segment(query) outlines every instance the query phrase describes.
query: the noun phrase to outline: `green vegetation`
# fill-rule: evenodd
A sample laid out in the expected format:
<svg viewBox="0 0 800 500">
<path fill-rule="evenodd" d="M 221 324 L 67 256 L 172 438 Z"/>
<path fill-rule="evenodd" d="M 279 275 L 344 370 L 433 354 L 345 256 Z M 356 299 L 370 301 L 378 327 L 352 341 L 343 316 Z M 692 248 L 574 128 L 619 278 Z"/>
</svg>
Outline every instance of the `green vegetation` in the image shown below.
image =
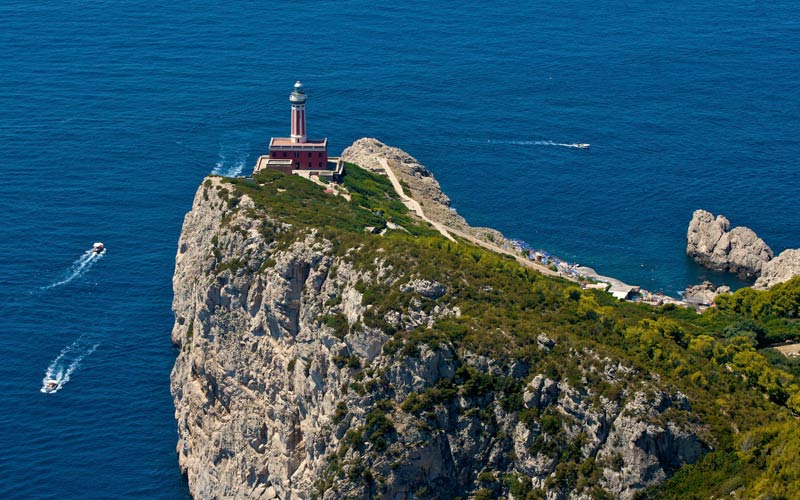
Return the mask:
<svg viewBox="0 0 800 500">
<path fill-rule="evenodd" d="M 303 227 L 313 227 L 321 230 L 325 236 L 333 240 L 343 237 L 348 233 L 362 234 L 367 227 L 382 229 L 390 222 L 400 225 L 413 235 L 433 235 L 436 231 L 423 226 L 413 220 L 386 178 L 372 174 L 356 166 L 348 164 L 343 184 L 352 195 L 349 202 L 340 196 L 322 194 L 322 187 L 296 176 L 288 176 L 276 171 L 264 170 L 255 175 L 253 180 L 232 178 L 224 180 L 232 185 L 234 195 L 229 198 L 229 191 L 223 187 L 221 196 L 228 202 L 229 208 L 235 208 L 242 194 L 246 194 L 252 198 L 256 205 L 270 216 L 283 222 Z M 234 206 L 229 206 L 232 199 L 237 200 Z M 283 239 L 293 239 L 291 234 Z M 347 238 L 347 242 L 353 242 L 352 238 Z"/>
<path fill-rule="evenodd" d="M 737 491 L 737 498 L 794 499 L 800 489 L 800 470 L 796 459 L 800 454 L 800 429 L 792 419 L 777 423 L 765 425 L 737 436 L 733 449 L 708 454 L 695 464 L 685 466 L 669 481 L 659 489 L 646 492 L 642 497 L 667 499 L 672 500 L 718 498 L 728 495 L 730 491 Z"/>
<path fill-rule="evenodd" d="M 342 313 L 336 313 L 323 316 L 319 318 L 321 322 L 333 330 L 333 335 L 342 340 L 349 332 L 349 326 L 345 317 Z"/>
<path fill-rule="evenodd" d="M 718 298 L 718 306 L 702 314 L 672 306 L 659 308 L 620 302 L 604 292 L 579 289 L 574 283 L 544 276 L 509 259 L 464 242 L 452 243 L 410 216 L 385 179 L 350 165 L 344 182 L 353 200 L 322 194 L 322 188 L 303 179 L 265 170 L 250 181 L 232 179 L 227 204 L 234 210 L 245 193 L 270 219 L 291 225 L 291 230 L 267 224 L 264 230 L 280 246 L 293 242 L 311 227 L 333 244 L 336 254 L 363 271 L 375 271 L 376 260 L 394 271 L 395 285 L 363 281 L 356 286 L 367 309 L 361 325 L 350 325 L 340 312 L 318 318 L 342 340 L 352 328 L 377 328 L 393 336 L 383 347 L 384 355 L 420 357 L 424 349 L 445 349 L 456 357 L 458 371 L 393 405 L 375 403 L 359 427 L 349 429 L 319 486 L 322 490 L 344 474 L 342 461 L 347 450 L 386 450 L 397 437 L 390 415 L 401 410 L 419 421 L 418 429 L 435 429 L 437 411 L 464 411 L 485 423 L 485 433 L 496 433 L 494 410 L 499 407 L 530 427 L 542 429 L 529 451 L 545 453 L 559 461 L 546 486 L 581 490 L 594 499 L 611 498 L 598 485 L 601 467 L 622 468 L 621 457 L 610 456 L 603 465 L 582 454 L 583 437 L 567 437 L 565 415 L 522 406 L 522 387 L 537 374 L 591 389 L 596 403 L 624 398 L 630 387 L 645 387 L 657 380 L 657 386 L 687 394 L 692 410 L 670 410 L 669 418 L 696 426 L 712 450 L 695 464 L 684 466 L 663 486 L 640 493 L 641 498 L 665 499 L 725 497 L 736 491 L 739 498 L 791 498 L 800 486 L 800 434 L 794 417 L 800 412 L 800 362 L 789 360 L 765 347 L 779 340 L 800 339 L 800 277 L 765 292 L 745 289 Z M 544 498 L 524 477 L 512 473 L 494 481 L 482 473 L 475 498 L 509 491 L 517 498 Z M 439 318 L 433 325 L 407 329 L 388 325 L 389 313 L 429 312 L 439 305 L 458 309 L 460 314 Z M 350 393 L 374 401 L 388 401 L 393 395 L 377 374 L 349 384 Z M 446 284 L 447 294 L 436 300 L 425 299 L 396 286 L 418 276 Z M 626 368 L 626 380 L 614 384 L 602 376 L 608 359 Z M 496 360 L 496 370 L 480 369 L 458 355 L 466 352 Z M 407 231 L 389 231 L 383 236 L 365 233 L 365 227 L 385 228 L 390 221 Z M 356 355 L 336 358 L 337 365 L 359 371 L 361 364 Z M 553 348 L 542 349 L 537 339 L 543 334 L 554 340 Z M 335 420 L 340 423 L 347 414 L 345 406 L 337 407 Z M 454 408 L 462 397 L 471 407 Z M 335 308 L 341 299 L 332 297 L 327 306 Z"/>
<path fill-rule="evenodd" d="M 734 293 L 718 297 L 717 302 L 719 310 L 737 313 L 747 317 L 764 320 L 775 318 L 800 318 L 800 281 L 792 280 L 773 286 L 769 291 L 758 291 L 751 288 L 742 288 Z"/>
<path fill-rule="evenodd" d="M 417 415 L 426 414 L 434 409 L 436 405 L 450 403 L 458 394 L 458 390 L 449 379 L 442 379 L 433 387 L 427 389 L 423 392 L 419 394 L 413 393 L 402 403 L 401 408 L 405 412 Z"/>
<path fill-rule="evenodd" d="M 338 355 L 334 357 L 333 361 L 336 366 L 340 368 L 345 367 L 356 369 L 361 368 L 361 364 L 360 360 L 358 356 L 352 355 L 346 356 L 342 355 Z"/>
</svg>

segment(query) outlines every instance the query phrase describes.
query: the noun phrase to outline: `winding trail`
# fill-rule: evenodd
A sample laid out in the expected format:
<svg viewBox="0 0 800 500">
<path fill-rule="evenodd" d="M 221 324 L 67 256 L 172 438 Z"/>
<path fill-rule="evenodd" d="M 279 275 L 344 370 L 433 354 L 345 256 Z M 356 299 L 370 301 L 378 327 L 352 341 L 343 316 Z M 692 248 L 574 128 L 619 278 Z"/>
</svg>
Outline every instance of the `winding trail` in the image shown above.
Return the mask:
<svg viewBox="0 0 800 500">
<path fill-rule="evenodd" d="M 431 224 L 444 236 L 450 240 L 456 242 L 451 233 L 456 235 L 470 242 L 493 252 L 514 257 L 516 261 L 525 266 L 547 275 L 564 277 L 575 282 L 574 278 L 564 276 L 543 265 L 523 257 L 517 253 L 494 244 L 480 239 L 465 232 L 447 226 L 436 221 L 432 220 L 425 215 L 420 204 L 404 192 L 403 188 L 392 169 L 389 166 L 385 158 L 378 158 L 387 176 L 390 180 L 395 190 L 405 205 L 423 220 Z"/>
<path fill-rule="evenodd" d="M 378 159 L 391 182 L 395 190 L 408 209 L 416 213 L 419 217 L 433 226 L 446 238 L 454 242 L 457 242 L 449 233 L 452 229 L 447 227 L 440 223 L 429 219 L 424 213 L 420 204 L 405 193 L 403 188 L 393 171 L 389 166 L 385 158 L 378 158 Z"/>
</svg>

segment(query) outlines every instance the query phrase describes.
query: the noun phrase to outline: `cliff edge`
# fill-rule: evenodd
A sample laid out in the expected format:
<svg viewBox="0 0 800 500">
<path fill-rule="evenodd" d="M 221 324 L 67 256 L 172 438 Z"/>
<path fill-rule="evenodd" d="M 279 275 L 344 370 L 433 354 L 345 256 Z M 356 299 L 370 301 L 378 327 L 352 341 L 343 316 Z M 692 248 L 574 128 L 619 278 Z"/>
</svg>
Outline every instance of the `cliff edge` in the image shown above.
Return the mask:
<svg viewBox="0 0 800 500">
<path fill-rule="evenodd" d="M 717 352 L 698 325 L 687 326 L 634 305 L 617 303 L 609 295 L 545 276 L 461 239 L 451 242 L 407 210 L 385 178 L 351 166 L 342 187 L 346 198 L 302 178 L 266 171 L 250 179 L 206 178 L 198 190 L 179 239 L 173 283 L 175 322 L 171 337 L 179 352 L 170 378 L 178 430 L 178 458 L 194 499 L 479 498 L 630 499 L 646 488 L 658 485 L 714 448 L 732 418 L 743 431 L 751 421 L 766 421 L 773 416 L 761 393 L 740 387 L 723 409 L 718 393 L 708 392 L 716 379 L 740 384 L 736 369 L 698 361 Z M 428 171 L 402 152 L 365 138 L 347 150 L 345 158 L 374 168 L 373 155 L 388 155 L 404 179 L 425 209 L 467 230 Z M 751 406 L 760 417 L 743 419 L 736 412 Z M 753 348 L 741 341 L 727 350 Z"/>
</svg>

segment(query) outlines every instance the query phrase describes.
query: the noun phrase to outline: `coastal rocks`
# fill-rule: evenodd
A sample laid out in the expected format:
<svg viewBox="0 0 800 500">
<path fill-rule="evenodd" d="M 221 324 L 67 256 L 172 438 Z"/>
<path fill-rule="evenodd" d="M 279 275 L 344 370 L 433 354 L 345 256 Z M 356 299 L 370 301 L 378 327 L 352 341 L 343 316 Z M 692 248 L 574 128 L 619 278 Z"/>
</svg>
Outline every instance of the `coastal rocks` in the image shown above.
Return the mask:
<svg viewBox="0 0 800 500">
<path fill-rule="evenodd" d="M 695 210 L 687 232 L 687 254 L 700 264 L 713 270 L 736 272 L 742 279 L 757 278 L 753 287 L 757 289 L 767 289 L 778 283 L 782 283 L 800 274 L 800 249 L 787 249 L 773 259 L 773 250 L 751 230 L 745 227 L 737 227 L 730 230 L 730 222 L 722 215 L 716 216 L 704 210 Z M 700 301 L 707 301 L 710 297 L 709 293 L 724 293 L 728 291 L 710 290 L 703 284 L 704 290 L 693 287 L 687 289 L 687 302 L 692 294 Z"/>
<path fill-rule="evenodd" d="M 727 293 L 731 291 L 730 287 L 722 285 L 718 287 L 709 281 L 705 281 L 701 284 L 691 286 L 686 289 L 683 297 L 684 301 L 690 304 L 698 306 L 708 306 L 713 304 L 715 297 L 720 294 Z"/>
<path fill-rule="evenodd" d="M 713 214 L 704 210 L 695 210 L 687 232 L 687 254 L 700 264 L 711 269 L 736 273 L 742 278 L 753 278 L 759 276 L 765 263 L 769 262 L 773 256 L 773 252 L 765 242 L 757 237 L 756 233 L 745 227 L 737 227 L 730 230 L 730 221 L 721 214 L 715 218 Z"/>
<path fill-rule="evenodd" d="M 800 275 L 800 249 L 787 249 L 782 252 L 776 257 L 764 265 L 762 268 L 761 276 L 757 279 L 753 287 L 757 289 L 767 289 L 777 284 L 785 282 L 795 276 Z"/>
</svg>

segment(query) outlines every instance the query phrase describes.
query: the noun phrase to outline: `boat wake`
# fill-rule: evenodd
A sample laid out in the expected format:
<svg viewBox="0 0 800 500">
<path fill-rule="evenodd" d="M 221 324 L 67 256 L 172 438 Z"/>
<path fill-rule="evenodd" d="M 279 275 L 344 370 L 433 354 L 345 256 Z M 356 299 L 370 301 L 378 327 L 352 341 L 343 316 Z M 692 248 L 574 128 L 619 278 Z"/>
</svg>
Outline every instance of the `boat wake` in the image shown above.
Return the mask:
<svg viewBox="0 0 800 500">
<path fill-rule="evenodd" d="M 82 335 L 73 343 L 63 348 L 59 354 L 50 364 L 47 368 L 42 382 L 41 393 L 54 393 L 61 389 L 70 379 L 70 377 L 79 367 L 84 358 L 92 354 L 100 344 L 89 342 L 85 335 Z"/>
<path fill-rule="evenodd" d="M 83 254 L 70 266 L 61 279 L 41 288 L 43 290 L 51 289 L 66 284 L 83 275 L 91 269 L 91 267 L 105 255 L 106 251 L 104 248 L 101 252 L 96 252 L 92 250 L 88 250 Z"/>
<path fill-rule="evenodd" d="M 491 144 L 527 145 L 550 146 L 584 149 L 589 149 L 590 144 L 586 143 L 562 143 L 546 140 L 535 140 L 531 141 L 527 140 L 488 140 L 487 142 Z"/>
</svg>

